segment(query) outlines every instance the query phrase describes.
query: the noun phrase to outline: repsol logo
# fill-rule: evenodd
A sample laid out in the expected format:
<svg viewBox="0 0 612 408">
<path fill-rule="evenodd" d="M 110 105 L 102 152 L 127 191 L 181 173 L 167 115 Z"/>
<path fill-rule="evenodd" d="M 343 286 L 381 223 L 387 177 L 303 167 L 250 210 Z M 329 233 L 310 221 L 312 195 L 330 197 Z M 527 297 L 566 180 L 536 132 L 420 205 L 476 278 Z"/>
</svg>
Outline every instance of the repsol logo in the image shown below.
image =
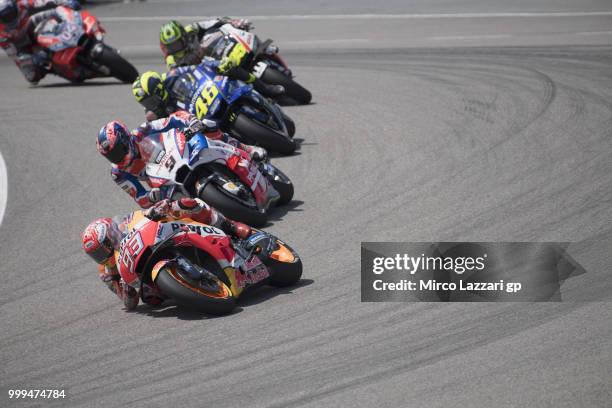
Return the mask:
<svg viewBox="0 0 612 408">
<path fill-rule="evenodd" d="M 213 235 L 224 235 L 223 231 L 217 228 L 210 226 L 195 225 L 178 223 L 171 223 L 171 225 L 173 232 L 179 229 L 186 227 L 190 230 L 202 236 Z"/>
</svg>

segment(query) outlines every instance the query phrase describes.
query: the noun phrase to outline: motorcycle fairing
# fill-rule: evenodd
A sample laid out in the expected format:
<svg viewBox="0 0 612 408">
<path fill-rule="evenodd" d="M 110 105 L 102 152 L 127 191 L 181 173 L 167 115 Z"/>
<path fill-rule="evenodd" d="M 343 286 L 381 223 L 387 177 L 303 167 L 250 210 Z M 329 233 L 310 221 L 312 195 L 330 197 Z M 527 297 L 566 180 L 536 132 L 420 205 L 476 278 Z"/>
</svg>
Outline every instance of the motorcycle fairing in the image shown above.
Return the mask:
<svg viewBox="0 0 612 408">
<path fill-rule="evenodd" d="M 126 234 L 120 243 L 118 251 L 115 252 L 116 265 L 123 280 L 129 285 L 136 288 L 140 287 L 140 279 L 136 273 L 136 268 L 148 242 L 153 242 L 157 230 L 156 223 L 151 221 L 144 216 L 141 211 L 136 211 L 133 215 L 126 229 Z"/>
<path fill-rule="evenodd" d="M 184 135 L 176 129 L 172 129 L 161 134 L 159 139 L 151 138 L 146 142 L 151 145 L 147 147 L 154 153 L 150 157 L 150 161 L 146 164 L 145 171 L 148 177 L 156 179 L 169 180 L 174 180 L 177 169 L 188 163 L 187 149 L 185 149 L 185 142 Z"/>
</svg>

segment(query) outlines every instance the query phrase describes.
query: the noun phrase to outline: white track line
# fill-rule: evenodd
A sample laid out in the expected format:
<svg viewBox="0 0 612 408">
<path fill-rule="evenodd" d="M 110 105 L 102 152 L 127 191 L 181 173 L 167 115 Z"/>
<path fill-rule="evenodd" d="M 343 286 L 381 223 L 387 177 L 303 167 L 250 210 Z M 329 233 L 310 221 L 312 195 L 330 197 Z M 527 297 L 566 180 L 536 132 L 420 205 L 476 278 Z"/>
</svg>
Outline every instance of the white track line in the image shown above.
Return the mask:
<svg viewBox="0 0 612 408">
<path fill-rule="evenodd" d="M 510 38 L 514 35 L 504 34 L 483 34 L 481 35 L 467 35 L 445 36 L 437 36 L 429 37 L 430 40 L 438 41 L 453 40 L 461 40 L 484 39 L 489 39 Z"/>
<path fill-rule="evenodd" d="M 311 15 L 282 15 L 260 16 L 242 16 L 254 20 L 340 20 L 363 19 L 449 19 L 482 18 L 528 18 L 533 17 L 537 18 L 550 17 L 573 17 L 612 16 L 612 11 L 600 11 L 596 12 L 512 12 L 490 13 L 446 13 L 424 14 L 347 14 Z M 117 16 L 113 17 L 98 17 L 104 22 L 143 21 L 189 20 L 204 20 L 218 17 L 210 16 L 142 16 L 140 17 Z"/>
<path fill-rule="evenodd" d="M 8 196 L 8 182 L 6 165 L 3 157 L 0 151 L 0 225 L 2 222 L 3 218 L 6 207 L 6 204 Z"/>
</svg>

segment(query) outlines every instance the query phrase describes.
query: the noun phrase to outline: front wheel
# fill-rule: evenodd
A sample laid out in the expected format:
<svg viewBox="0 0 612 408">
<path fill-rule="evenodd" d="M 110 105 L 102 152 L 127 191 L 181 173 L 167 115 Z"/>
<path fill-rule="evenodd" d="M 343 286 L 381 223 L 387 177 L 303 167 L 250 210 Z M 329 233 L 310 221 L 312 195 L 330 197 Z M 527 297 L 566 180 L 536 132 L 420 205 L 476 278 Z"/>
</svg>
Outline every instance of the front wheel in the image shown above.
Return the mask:
<svg viewBox="0 0 612 408">
<path fill-rule="evenodd" d="M 161 292 L 173 299 L 178 305 L 188 308 L 194 309 L 206 314 L 215 315 L 222 315 L 231 313 L 235 307 L 236 301 L 230 289 L 221 280 L 217 279 L 213 282 L 204 283 L 197 281 L 190 277 L 176 265 L 165 265 L 157 274 L 154 281 L 159 287 Z"/>
<path fill-rule="evenodd" d="M 244 142 L 251 144 L 256 144 L 272 151 L 287 155 L 293 154 L 296 149 L 296 145 L 295 141 L 263 124 L 256 122 L 241 112 L 236 118 L 233 124 L 233 129 L 242 137 Z"/>
<path fill-rule="evenodd" d="M 102 43 L 103 49 L 101 53 L 95 57 L 96 62 L 107 67 L 110 71 L 112 76 L 125 83 L 132 83 L 138 76 L 138 72 L 134 66 L 126 60 L 114 49 Z"/>
<path fill-rule="evenodd" d="M 287 115 L 283 112 L 282 113 L 283 120 L 286 126 L 288 134 L 292 139 L 295 134 L 296 129 L 294 121 Z"/>
<path fill-rule="evenodd" d="M 270 268 L 272 272 L 269 279 L 269 284 L 278 287 L 284 287 L 293 285 L 300 280 L 302 273 L 302 264 L 301 260 L 295 251 L 287 244 L 277 239 L 278 249 L 271 254 L 269 258 L 264 261 L 264 264 Z"/>
<path fill-rule="evenodd" d="M 282 205 L 288 204 L 292 200 L 294 193 L 294 187 L 290 179 L 280 170 L 271 164 L 267 164 L 273 168 L 273 175 L 270 175 L 269 178 L 271 185 L 277 190 L 280 195 L 279 199 L 276 203 L 277 206 Z"/>
<path fill-rule="evenodd" d="M 308 104 L 311 102 L 312 96 L 310 92 L 292 79 L 286 75 L 275 69 L 268 67 L 264 72 L 261 78 L 265 83 L 281 85 L 285 88 L 285 96 L 289 97 L 299 104 Z"/>
</svg>

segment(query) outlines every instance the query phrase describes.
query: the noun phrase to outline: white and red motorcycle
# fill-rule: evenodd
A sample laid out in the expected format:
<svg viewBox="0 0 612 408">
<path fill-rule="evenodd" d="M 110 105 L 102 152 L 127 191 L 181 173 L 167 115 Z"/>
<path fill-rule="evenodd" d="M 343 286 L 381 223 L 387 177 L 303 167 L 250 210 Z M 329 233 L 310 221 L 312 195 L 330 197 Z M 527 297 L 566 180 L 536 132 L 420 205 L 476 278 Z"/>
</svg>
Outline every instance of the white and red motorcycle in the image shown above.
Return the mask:
<svg viewBox="0 0 612 408">
<path fill-rule="evenodd" d="M 223 142 L 208 139 L 200 133 L 192 134 L 174 128 L 166 132 L 155 134 L 143 139 L 140 146 L 147 161 L 146 173 L 152 186 L 160 188 L 163 198 L 177 199 L 181 197 L 199 197 L 228 217 L 255 226 L 262 226 L 267 222 L 269 207 L 287 204 L 292 200 L 294 191 L 292 183 L 284 173 L 268 162 L 254 162 L 246 152 Z M 236 166 L 243 166 L 248 163 L 246 177 L 240 177 Z"/>
</svg>

